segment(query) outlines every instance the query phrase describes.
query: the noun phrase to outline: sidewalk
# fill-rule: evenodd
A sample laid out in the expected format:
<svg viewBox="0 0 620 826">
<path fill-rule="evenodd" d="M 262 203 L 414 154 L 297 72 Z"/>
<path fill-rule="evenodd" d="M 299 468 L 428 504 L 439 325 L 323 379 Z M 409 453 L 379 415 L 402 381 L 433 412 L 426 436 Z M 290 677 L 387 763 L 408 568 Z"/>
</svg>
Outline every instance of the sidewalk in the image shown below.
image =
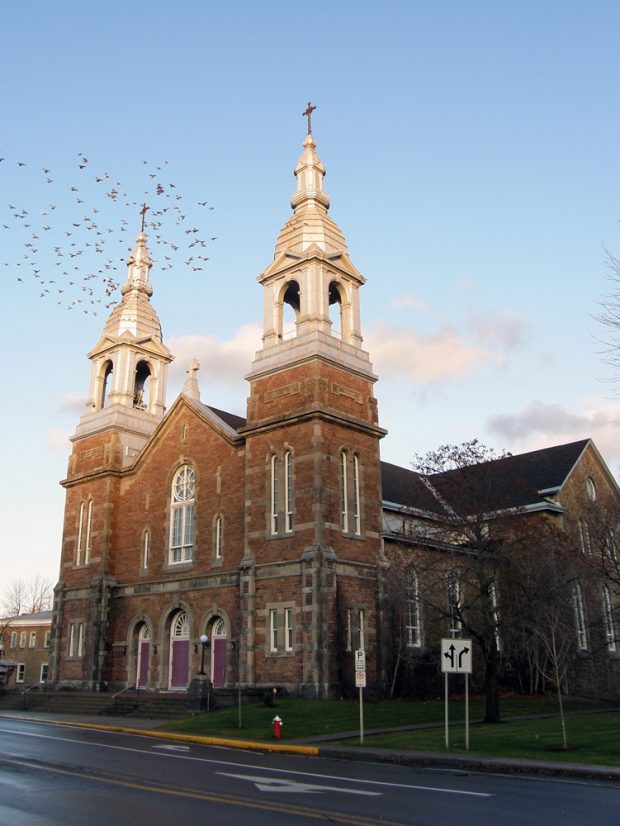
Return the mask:
<svg viewBox="0 0 620 826">
<path fill-rule="evenodd" d="M 323 745 L 323 739 L 289 742 L 262 742 L 181 734 L 158 730 L 156 720 L 140 718 L 128 720 L 122 717 L 97 717 L 67 714 L 62 716 L 46 713 L 11 710 L 0 713 L 0 721 L 15 720 L 39 722 L 140 735 L 161 739 L 183 742 L 192 742 L 205 745 L 224 745 L 228 747 L 332 758 L 343 760 L 395 763 L 408 766 L 447 768 L 464 771 L 522 774 L 585 778 L 620 782 L 620 768 L 586 764 L 480 756 L 476 755 L 382 749 L 363 746 Z M 365 731 L 367 736 L 385 731 L 385 729 Z M 343 733 L 337 737 L 344 738 L 349 733 Z M 336 735 L 330 735 L 329 739 L 336 739 Z M 411 726 L 398 729 L 415 728 Z"/>
</svg>

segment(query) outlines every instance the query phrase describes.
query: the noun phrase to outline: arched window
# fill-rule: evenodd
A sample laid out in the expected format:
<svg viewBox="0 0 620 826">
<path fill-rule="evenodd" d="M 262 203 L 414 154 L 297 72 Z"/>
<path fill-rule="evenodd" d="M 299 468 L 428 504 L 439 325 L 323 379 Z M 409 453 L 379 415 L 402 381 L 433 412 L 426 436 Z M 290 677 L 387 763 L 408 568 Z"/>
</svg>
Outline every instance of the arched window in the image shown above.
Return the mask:
<svg viewBox="0 0 620 826">
<path fill-rule="evenodd" d="M 347 464 L 347 455 L 343 449 L 340 454 L 340 518 L 341 530 L 348 533 L 349 527 L 348 479 Z"/>
<path fill-rule="evenodd" d="M 93 507 L 92 498 L 85 502 L 81 502 L 78 517 L 78 531 L 76 547 L 76 565 L 84 565 L 88 564 L 90 557 L 92 518 L 92 511 Z"/>
<path fill-rule="evenodd" d="M 143 535 L 142 556 L 142 565 L 143 569 L 147 569 L 149 567 L 150 555 L 150 530 L 145 530 Z"/>
<path fill-rule="evenodd" d="M 277 534 L 279 526 L 278 514 L 279 504 L 279 461 L 277 455 L 272 455 L 271 460 L 270 487 L 270 521 L 272 534 Z"/>
<path fill-rule="evenodd" d="M 221 559 L 223 554 L 223 519 L 221 515 L 217 515 L 215 519 L 214 528 L 214 555 L 215 559 Z"/>
<path fill-rule="evenodd" d="M 171 632 L 171 637 L 175 639 L 189 639 L 190 633 L 189 617 L 185 611 L 178 612 L 173 621 Z"/>
<path fill-rule="evenodd" d="M 284 455 L 284 504 L 285 528 L 286 532 L 292 532 L 294 515 L 293 508 L 293 460 L 291 451 L 287 450 Z"/>
<path fill-rule="evenodd" d="M 607 644 L 607 648 L 609 652 L 615 652 L 617 648 L 616 634 L 611 595 L 609 589 L 605 586 L 603 589 L 603 612 L 605 628 L 605 632 Z"/>
<path fill-rule="evenodd" d="M 353 477 L 353 529 L 355 534 L 359 535 L 361 532 L 360 491 L 359 466 L 359 457 L 354 454 L 352 463 Z"/>
<path fill-rule="evenodd" d="M 494 635 L 497 651 L 501 652 L 501 640 L 499 630 L 499 618 L 497 594 L 495 583 L 491 581 L 488 591 L 490 603 L 492 618 L 494 629 Z"/>
<path fill-rule="evenodd" d="M 346 533 L 350 533 L 360 536 L 362 524 L 361 513 L 360 480 L 360 461 L 357 455 L 350 456 L 347 450 L 343 449 L 340 453 L 340 522 L 341 530 Z"/>
<path fill-rule="evenodd" d="M 411 568 L 407 570 L 406 589 L 406 605 L 405 624 L 407 647 L 421 647 L 421 639 L 420 611 L 417 573 Z"/>
<path fill-rule="evenodd" d="M 449 637 L 460 637 L 462 632 L 461 611 L 460 601 L 461 597 L 461 593 L 460 582 L 455 574 L 449 574 L 447 582 L 447 602 L 448 624 Z"/>
<path fill-rule="evenodd" d="M 188 465 L 184 465 L 176 473 L 172 483 L 171 504 L 171 523 L 169 561 L 171 565 L 192 560 L 193 556 L 195 512 L 195 486 L 196 482 L 194 470 Z"/>
<path fill-rule="evenodd" d="M 576 637 L 577 645 L 580 650 L 587 650 L 588 647 L 587 632 L 582 592 L 579 584 L 574 584 L 573 593 L 572 597 L 575 622 Z"/>
<path fill-rule="evenodd" d="M 579 522 L 580 540 L 583 553 L 587 555 L 591 555 L 591 544 L 589 528 L 588 522 L 584 519 L 580 518 Z"/>
</svg>

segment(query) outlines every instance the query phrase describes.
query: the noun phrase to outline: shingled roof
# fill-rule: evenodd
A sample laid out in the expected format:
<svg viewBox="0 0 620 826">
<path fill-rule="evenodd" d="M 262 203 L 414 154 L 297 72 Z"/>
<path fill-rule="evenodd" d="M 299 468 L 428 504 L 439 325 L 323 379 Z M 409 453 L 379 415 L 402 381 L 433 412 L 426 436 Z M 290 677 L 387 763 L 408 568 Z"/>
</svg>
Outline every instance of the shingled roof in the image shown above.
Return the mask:
<svg viewBox="0 0 620 826">
<path fill-rule="evenodd" d="M 463 516 L 534 506 L 545 502 L 551 496 L 559 491 L 589 443 L 589 439 L 542 449 L 427 476 L 382 462 L 383 499 L 385 503 L 391 502 L 411 509 L 446 515 L 450 512 Z"/>
</svg>

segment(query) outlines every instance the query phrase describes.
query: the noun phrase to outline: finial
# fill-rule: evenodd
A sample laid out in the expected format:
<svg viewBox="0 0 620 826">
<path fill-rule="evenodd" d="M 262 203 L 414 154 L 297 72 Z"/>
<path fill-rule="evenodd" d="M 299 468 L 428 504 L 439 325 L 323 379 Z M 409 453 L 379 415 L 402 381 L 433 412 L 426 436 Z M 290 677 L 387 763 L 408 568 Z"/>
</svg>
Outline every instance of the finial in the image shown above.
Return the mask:
<svg viewBox="0 0 620 826">
<path fill-rule="evenodd" d="M 145 201 L 143 205 L 141 210 L 139 214 L 141 215 L 141 233 L 144 233 L 145 223 L 145 219 L 146 213 L 149 209 Z"/>
<path fill-rule="evenodd" d="M 308 103 L 307 108 L 301 116 L 307 117 L 307 134 L 310 135 L 312 134 L 311 119 L 312 113 L 316 108 L 309 100 Z"/>
<path fill-rule="evenodd" d="M 185 382 L 182 389 L 182 393 L 193 399 L 200 401 L 200 392 L 196 374 L 201 366 L 195 357 L 189 361 L 186 371 L 188 377 Z"/>
</svg>

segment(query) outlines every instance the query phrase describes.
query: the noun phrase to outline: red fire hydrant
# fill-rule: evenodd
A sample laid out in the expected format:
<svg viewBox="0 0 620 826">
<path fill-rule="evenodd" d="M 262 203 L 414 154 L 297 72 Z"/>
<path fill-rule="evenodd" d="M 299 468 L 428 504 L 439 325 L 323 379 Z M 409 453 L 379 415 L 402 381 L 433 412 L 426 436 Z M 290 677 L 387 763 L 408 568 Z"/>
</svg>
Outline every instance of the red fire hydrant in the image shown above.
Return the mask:
<svg viewBox="0 0 620 826">
<path fill-rule="evenodd" d="M 277 714 L 272 721 L 273 725 L 273 731 L 274 739 L 280 740 L 281 736 L 281 729 L 283 722 Z"/>
</svg>

